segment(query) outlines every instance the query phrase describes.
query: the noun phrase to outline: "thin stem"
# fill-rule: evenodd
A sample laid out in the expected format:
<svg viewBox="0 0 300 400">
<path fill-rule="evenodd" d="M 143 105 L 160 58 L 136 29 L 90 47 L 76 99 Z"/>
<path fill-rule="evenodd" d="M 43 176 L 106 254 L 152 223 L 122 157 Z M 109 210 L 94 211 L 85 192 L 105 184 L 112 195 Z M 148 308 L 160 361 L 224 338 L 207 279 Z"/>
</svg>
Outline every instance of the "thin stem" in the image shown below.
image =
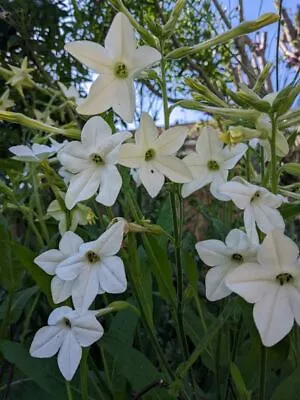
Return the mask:
<svg viewBox="0 0 300 400">
<path fill-rule="evenodd" d="M 266 349 L 262 344 L 261 346 L 260 365 L 260 383 L 259 396 L 259 400 L 265 400 L 266 378 L 267 358 L 267 353 Z"/>
<path fill-rule="evenodd" d="M 282 7 L 282 0 L 279 0 L 279 16 L 277 32 L 277 36 L 276 53 L 276 91 L 280 90 L 279 89 L 279 53 L 280 35 L 281 25 Z"/>
<path fill-rule="evenodd" d="M 44 219 L 44 214 L 42 208 L 40 197 L 38 190 L 38 185 L 36 172 L 37 172 L 33 167 L 32 172 L 32 180 L 34 196 L 38 214 L 39 217 L 39 221 L 45 240 L 46 238 L 46 242 L 49 242 L 49 235 Z"/>
<path fill-rule="evenodd" d="M 265 172 L 265 166 L 264 153 L 264 149 L 261 145 L 260 147 L 260 169 L 261 181 L 263 184 Z"/>
<path fill-rule="evenodd" d="M 67 381 L 65 381 L 67 395 L 67 399 L 69 400 L 73 400 L 72 392 L 71 390 L 70 383 Z"/>
<path fill-rule="evenodd" d="M 23 331 L 20 339 L 21 343 L 23 343 L 25 339 L 29 324 L 33 313 L 40 297 L 41 292 L 39 291 L 36 295 L 31 307 L 28 313 L 27 314 L 25 319 Z"/>
<path fill-rule="evenodd" d="M 88 360 L 89 349 L 87 348 L 85 349 L 83 349 L 83 353 L 80 365 L 80 379 L 81 395 L 81 399 L 84 400 L 88 400 L 88 380 L 87 382 L 88 376 L 88 369 L 87 358 Z"/>
<path fill-rule="evenodd" d="M 271 119 L 272 121 L 272 136 L 270 141 L 271 151 L 271 182 L 272 192 L 276 194 L 278 190 L 278 186 L 277 182 L 278 180 L 277 173 L 277 169 L 276 148 L 276 121 L 273 115 Z"/>
</svg>

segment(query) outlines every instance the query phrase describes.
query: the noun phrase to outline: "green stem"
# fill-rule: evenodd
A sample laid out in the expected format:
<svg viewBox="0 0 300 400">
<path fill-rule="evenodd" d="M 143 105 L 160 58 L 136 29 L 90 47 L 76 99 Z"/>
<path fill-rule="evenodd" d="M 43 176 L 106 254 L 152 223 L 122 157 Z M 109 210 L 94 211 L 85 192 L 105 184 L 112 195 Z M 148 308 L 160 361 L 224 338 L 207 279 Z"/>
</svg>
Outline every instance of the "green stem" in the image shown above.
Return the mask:
<svg viewBox="0 0 300 400">
<path fill-rule="evenodd" d="M 263 146 L 260 146 L 260 169 L 261 181 L 263 184 L 265 172 L 265 165 L 264 154 L 264 150 Z"/>
<path fill-rule="evenodd" d="M 70 383 L 67 381 L 65 381 L 67 395 L 67 399 L 69 400 L 73 400 L 72 392 L 71 390 Z"/>
<path fill-rule="evenodd" d="M 272 192 L 276 194 L 278 190 L 277 184 L 278 184 L 277 168 L 276 147 L 276 133 L 277 129 L 276 122 L 274 116 L 271 118 L 272 122 L 272 136 L 270 141 L 271 151 L 271 182 Z"/>
<path fill-rule="evenodd" d="M 41 292 L 38 292 L 36 295 L 31 307 L 25 318 L 24 326 L 22 334 L 20 338 L 21 343 L 23 343 L 25 339 L 29 324 L 33 313 L 38 302 Z"/>
<path fill-rule="evenodd" d="M 37 174 L 37 170 L 34 168 L 32 168 L 32 174 L 33 191 L 38 214 L 39 218 L 39 222 L 41 226 L 42 231 L 47 243 L 49 242 L 49 235 L 44 219 L 44 211 L 43 213 L 40 197 L 38 190 Z"/>
<path fill-rule="evenodd" d="M 263 346 L 265 345 L 261 345 L 260 365 L 260 383 L 259 400 L 265 400 L 266 378 L 267 357 L 267 352 L 265 347 Z"/>
<path fill-rule="evenodd" d="M 84 351 L 83 352 L 82 357 L 80 365 L 80 379 L 81 395 L 81 399 L 84 400 L 88 400 L 88 380 L 87 382 L 88 376 L 88 366 L 87 362 L 89 351 L 88 347 L 82 350 Z"/>
</svg>

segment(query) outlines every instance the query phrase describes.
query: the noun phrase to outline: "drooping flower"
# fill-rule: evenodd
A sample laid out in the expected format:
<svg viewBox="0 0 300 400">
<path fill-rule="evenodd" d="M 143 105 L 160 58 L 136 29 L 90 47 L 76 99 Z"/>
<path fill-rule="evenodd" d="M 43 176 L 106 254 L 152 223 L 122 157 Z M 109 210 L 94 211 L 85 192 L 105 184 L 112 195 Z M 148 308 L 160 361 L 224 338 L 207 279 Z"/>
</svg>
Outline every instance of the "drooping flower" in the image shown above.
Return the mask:
<svg viewBox="0 0 300 400">
<path fill-rule="evenodd" d="M 190 181 L 192 177 L 190 172 L 182 160 L 178 159 L 175 154 L 183 144 L 187 134 L 187 130 L 182 127 L 175 127 L 168 129 L 158 136 L 158 131 L 150 115 L 146 113 L 142 113 L 140 125 L 135 134 L 135 143 L 130 143 L 122 145 L 119 156 L 119 163 L 127 167 L 136 169 L 142 183 L 151 197 L 155 197 L 161 189 L 165 180 L 165 176 L 174 182 L 181 183 Z"/>
<path fill-rule="evenodd" d="M 265 188 L 251 184 L 241 178 L 234 178 L 233 180 L 224 184 L 220 188 L 220 192 L 224 194 L 233 201 L 236 206 L 244 211 L 244 223 L 246 231 L 251 239 L 253 243 L 258 243 L 258 236 L 256 226 L 264 233 L 270 233 L 274 228 L 284 229 L 285 226 L 284 221 L 280 213 L 277 209 L 281 205 L 284 200 L 282 196 L 273 194 Z"/>
<path fill-rule="evenodd" d="M 72 55 L 100 75 L 92 85 L 88 97 L 77 109 L 79 113 L 87 115 L 92 115 L 104 112 L 111 107 L 122 119 L 128 122 L 132 122 L 135 110 L 135 98 L 134 79 L 138 77 L 139 73 L 145 69 L 160 61 L 161 57 L 160 53 L 154 48 L 147 46 L 142 46 L 137 49 L 134 30 L 126 16 L 122 13 L 118 13 L 115 17 L 105 39 L 105 47 L 90 41 L 77 41 L 66 44 L 65 49 Z"/>
<path fill-rule="evenodd" d="M 46 145 L 42 145 L 40 144 L 34 143 L 31 147 L 26 145 L 18 145 L 9 147 L 9 151 L 16 155 L 13 158 L 19 161 L 30 162 L 40 162 L 41 160 L 49 158 L 49 156 L 53 155 L 55 152 L 52 148 Z"/>
<path fill-rule="evenodd" d="M 196 144 L 196 152 L 187 155 L 183 160 L 190 170 L 193 176 L 193 181 L 184 184 L 182 188 L 182 196 L 185 198 L 197 190 L 209 184 L 210 184 L 210 191 L 214 197 L 220 200 L 227 200 L 227 197 L 220 193 L 219 188 L 221 185 L 227 181 L 228 171 L 233 168 L 245 153 L 247 149 L 247 145 L 241 143 L 234 146 L 227 146 L 223 147 L 223 143 L 218 138 L 218 133 L 213 127 L 206 127 L 202 129 Z"/>
<path fill-rule="evenodd" d="M 82 354 L 82 347 L 87 347 L 91 345 L 102 337 L 104 332 L 103 327 L 96 318 L 94 311 L 83 311 L 74 310 L 67 306 L 62 306 L 52 311 L 48 319 L 48 326 L 43 327 L 36 333 L 30 348 L 30 352 L 31 356 L 39 358 L 48 358 L 53 356 L 58 352 L 57 360 L 60 371 L 66 380 L 70 381 L 73 377 L 79 365 Z"/>
<path fill-rule="evenodd" d="M 196 243 L 196 249 L 201 260 L 206 264 L 212 268 L 207 272 L 205 280 L 206 292 L 206 297 L 211 301 L 219 300 L 231 294 L 232 292 L 227 286 L 225 282 L 227 276 L 237 267 L 242 264 L 250 262 L 256 262 L 256 256 L 258 247 L 251 242 L 247 234 L 238 229 L 234 229 L 229 232 L 224 243 L 219 240 L 207 240 Z"/>
<path fill-rule="evenodd" d="M 65 300 L 72 295 L 73 281 L 67 281 L 60 279 L 56 274 L 57 265 L 79 251 L 79 247 L 83 244 L 83 240 L 76 234 L 70 231 L 66 231 L 63 235 L 59 243 L 59 249 L 52 249 L 45 252 L 36 257 L 34 261 L 40 268 L 50 275 L 55 275 L 51 282 L 51 291 L 53 300 L 55 304 L 59 303 Z"/>
<path fill-rule="evenodd" d="M 266 346 L 272 346 L 278 342 L 288 334 L 292 328 L 295 320 L 298 325 L 300 324 L 300 268 L 298 247 L 291 239 L 284 235 L 282 231 L 276 229 L 267 235 L 259 249 L 257 255 L 258 262 L 254 263 L 247 263 L 233 270 L 231 274 L 227 276 L 226 281 L 227 286 L 234 292 L 238 294 L 248 302 L 255 304 L 253 311 L 254 320 L 260 334 L 262 342 Z"/>
<path fill-rule="evenodd" d="M 128 132 L 117 133 L 113 135 L 109 126 L 101 117 L 96 116 L 89 119 L 84 126 L 81 135 L 81 142 L 75 141 L 68 143 L 58 155 L 59 160 L 65 169 L 73 174 L 65 198 L 65 202 L 68 209 L 72 209 L 78 202 L 89 199 L 92 196 L 99 190 L 95 200 L 106 206 L 112 206 L 116 200 L 122 185 L 122 179 L 116 165 L 121 143 L 132 135 Z"/>
<path fill-rule="evenodd" d="M 89 223 L 88 220 L 89 215 L 91 215 L 92 211 L 89 207 L 79 203 L 70 211 L 70 225 L 68 228 L 69 231 L 75 231 L 78 225 L 86 225 Z M 54 219 L 59 222 L 58 228 L 61 235 L 63 235 L 67 230 L 67 217 L 66 213 L 60 204 L 58 200 L 53 200 L 49 205 L 47 210 L 47 214 Z M 65 194 L 61 192 L 60 194 L 63 200 L 65 198 Z"/>
<path fill-rule="evenodd" d="M 127 287 L 127 281 L 123 262 L 121 258 L 115 255 L 120 249 L 122 242 L 124 230 L 124 221 L 120 220 L 107 229 L 97 240 L 90 242 L 81 245 L 78 252 L 74 252 L 73 255 L 63 261 L 57 266 L 56 273 L 63 280 L 72 281 L 72 297 L 73 303 L 76 308 L 88 308 L 98 294 L 106 292 L 111 293 L 121 293 L 125 291 Z"/>
</svg>

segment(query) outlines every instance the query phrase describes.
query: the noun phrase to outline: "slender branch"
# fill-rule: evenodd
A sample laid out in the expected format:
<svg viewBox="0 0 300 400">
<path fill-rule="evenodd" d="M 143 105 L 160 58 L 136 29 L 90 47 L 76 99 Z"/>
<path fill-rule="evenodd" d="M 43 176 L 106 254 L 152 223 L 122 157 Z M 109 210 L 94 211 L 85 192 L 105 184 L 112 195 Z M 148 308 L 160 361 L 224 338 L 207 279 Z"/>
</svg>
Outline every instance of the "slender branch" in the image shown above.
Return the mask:
<svg viewBox="0 0 300 400">
<path fill-rule="evenodd" d="M 276 56 L 276 91 L 280 90 L 279 89 L 279 52 L 280 34 L 281 26 L 282 8 L 282 0 L 279 0 L 279 18 L 277 32 L 277 37 Z"/>
</svg>

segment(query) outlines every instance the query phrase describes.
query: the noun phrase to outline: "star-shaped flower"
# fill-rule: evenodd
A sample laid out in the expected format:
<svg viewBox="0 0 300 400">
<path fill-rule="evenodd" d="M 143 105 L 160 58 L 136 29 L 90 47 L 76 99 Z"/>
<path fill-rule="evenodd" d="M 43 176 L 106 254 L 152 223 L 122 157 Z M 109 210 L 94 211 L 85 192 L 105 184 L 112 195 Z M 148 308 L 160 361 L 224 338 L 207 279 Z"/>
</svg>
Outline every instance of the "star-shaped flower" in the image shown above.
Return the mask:
<svg viewBox="0 0 300 400">
<path fill-rule="evenodd" d="M 59 249 L 52 249 L 45 252 L 36 257 L 34 261 L 40 268 L 50 275 L 55 275 L 52 280 L 51 283 L 51 291 L 53 300 L 55 304 L 59 303 L 65 300 L 72 295 L 73 281 L 66 281 L 59 278 L 56 274 L 56 270 L 58 265 L 65 260 L 72 256 L 79 251 L 79 247 L 83 244 L 83 240 L 76 234 L 70 231 L 66 231 L 63 235 L 59 243 Z"/>
<path fill-rule="evenodd" d="M 220 192 L 224 194 L 233 201 L 236 206 L 244 211 L 244 223 L 246 231 L 251 239 L 253 243 L 258 243 L 258 236 L 256 226 L 264 233 L 270 233 L 274 228 L 284 229 L 285 225 L 284 221 L 280 213 L 277 209 L 281 205 L 284 200 L 283 196 L 273 194 L 266 189 L 249 183 L 241 178 L 236 178 L 231 181 L 224 184 L 220 187 Z"/>
<path fill-rule="evenodd" d="M 233 168 L 245 153 L 248 146 L 242 143 L 234 146 L 227 146 L 223 147 L 223 143 L 218 138 L 218 133 L 213 127 L 206 127 L 202 129 L 196 144 L 196 152 L 187 155 L 183 160 L 190 170 L 193 176 L 193 181 L 184 184 L 182 188 L 182 196 L 185 198 L 197 190 L 209 184 L 210 184 L 210 191 L 214 197 L 220 200 L 227 200 L 226 196 L 220 193 L 219 189 L 220 185 L 227 181 L 228 171 Z"/>
<path fill-rule="evenodd" d="M 196 249 L 201 260 L 206 264 L 212 268 L 207 272 L 205 284 L 206 288 L 206 297 L 211 301 L 219 300 L 231 294 L 232 292 L 227 286 L 225 282 L 226 278 L 235 268 L 244 263 L 252 262 L 256 262 L 257 246 L 252 243 L 246 233 L 238 229 L 234 229 L 229 232 L 224 243 L 219 240 L 207 240 L 196 243 Z"/>
<path fill-rule="evenodd" d="M 106 292 L 111 293 L 121 293 L 125 291 L 127 287 L 127 281 L 123 262 L 121 258 L 115 255 L 120 249 L 122 244 L 124 229 L 124 221 L 120 220 L 107 229 L 97 240 L 83 244 L 79 247 L 79 251 L 63 261 L 57 266 L 56 273 L 62 280 L 75 282 L 72 285 L 72 297 L 73 303 L 76 308 L 82 308 L 86 309 L 91 305 L 97 294 Z"/>
<path fill-rule="evenodd" d="M 48 326 L 39 329 L 34 338 L 30 348 L 30 352 L 31 356 L 39 358 L 48 358 L 53 356 L 58 352 L 57 360 L 60 371 L 66 380 L 70 381 L 73 377 L 79 365 L 82 354 L 82 347 L 87 347 L 100 339 L 104 332 L 103 328 L 96 318 L 94 311 L 90 311 L 80 312 L 67 306 L 62 306 L 52 311 L 48 319 Z"/>
<path fill-rule="evenodd" d="M 265 346 L 272 346 L 278 342 L 289 333 L 293 326 L 295 319 L 298 326 L 300 323 L 300 266 L 298 257 L 299 253 L 298 248 L 292 240 L 283 234 L 282 230 L 274 230 L 268 234 L 259 249 L 257 255 L 258 263 L 247 263 L 237 268 L 227 277 L 226 282 L 227 286 L 234 292 L 238 294 L 250 303 L 254 303 L 253 315 L 255 323 L 259 331 L 262 341 Z"/>
<path fill-rule="evenodd" d="M 182 127 L 175 127 L 168 129 L 158 136 L 158 131 L 150 115 L 146 113 L 142 113 L 140 125 L 135 134 L 135 144 L 131 143 L 122 145 L 119 157 L 120 164 L 130 168 L 134 168 L 138 171 L 139 177 L 142 183 L 151 197 L 155 197 L 161 189 L 165 180 L 165 176 L 174 182 L 180 183 L 189 182 L 192 178 L 191 173 L 182 160 L 178 159 L 175 155 L 178 150 L 182 146 L 187 135 L 187 130 Z"/>
<path fill-rule="evenodd" d="M 120 149 L 121 143 L 132 135 L 128 132 L 117 133 L 112 135 L 111 129 L 107 123 L 100 117 L 96 116 L 89 119 L 83 128 L 81 135 L 81 142 L 75 141 L 71 142 L 64 147 L 58 155 L 59 160 L 65 169 L 73 174 L 66 194 L 65 201 L 67 208 L 71 209 L 79 202 L 88 199 L 95 194 L 100 186 L 96 201 L 107 206 L 112 206 L 116 200 L 122 185 L 122 178 L 116 166 L 118 154 Z"/>
<path fill-rule="evenodd" d="M 19 93 L 22 97 L 24 97 L 23 88 L 31 88 L 35 85 L 30 74 L 30 73 L 35 70 L 32 68 L 28 68 L 28 61 L 27 57 L 25 57 L 22 62 L 20 67 L 18 67 L 10 65 L 9 66 L 12 72 L 11 77 L 7 80 L 7 84 L 9 84 L 15 88 Z"/>
<path fill-rule="evenodd" d="M 87 115 L 92 115 L 104 112 L 111 107 L 122 119 L 128 122 L 132 122 L 135 110 L 135 98 L 134 79 L 138 77 L 139 73 L 145 69 L 160 61 L 161 57 L 160 53 L 155 49 L 148 46 L 143 46 L 136 48 L 135 32 L 128 19 L 123 13 L 118 13 L 115 17 L 105 39 L 105 47 L 90 41 L 77 41 L 66 44 L 65 49 L 72 55 L 100 75 L 93 84 L 87 99 L 76 109 L 79 113 Z"/>
</svg>

